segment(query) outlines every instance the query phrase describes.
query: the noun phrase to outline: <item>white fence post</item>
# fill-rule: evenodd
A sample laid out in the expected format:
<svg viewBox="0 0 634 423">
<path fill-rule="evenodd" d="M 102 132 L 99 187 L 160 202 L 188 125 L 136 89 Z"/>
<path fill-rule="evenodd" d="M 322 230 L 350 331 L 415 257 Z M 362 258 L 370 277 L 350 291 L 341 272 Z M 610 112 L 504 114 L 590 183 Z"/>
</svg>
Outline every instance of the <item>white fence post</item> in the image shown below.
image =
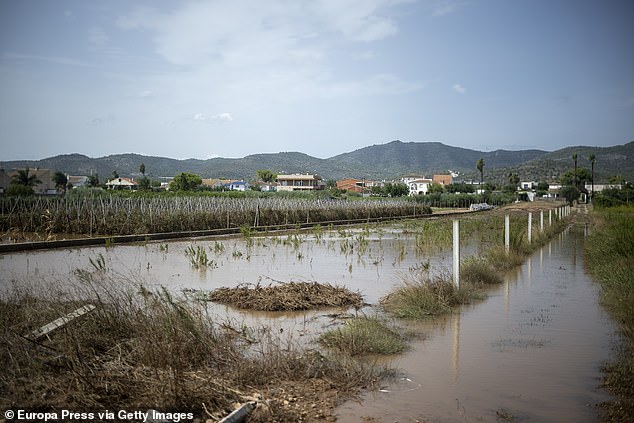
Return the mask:
<svg viewBox="0 0 634 423">
<path fill-rule="evenodd" d="M 544 228 L 544 211 L 542 210 L 540 210 L 540 232 L 543 232 Z"/>
<path fill-rule="evenodd" d="M 528 215 L 528 243 L 530 244 L 532 240 L 532 212 L 529 212 Z"/>
<path fill-rule="evenodd" d="M 507 254 L 509 253 L 510 249 L 510 219 L 508 214 L 506 214 L 505 217 L 505 227 L 504 225 L 505 232 L 504 236 L 505 242 L 505 250 Z"/>
<path fill-rule="evenodd" d="M 457 220 L 453 220 L 453 279 L 454 283 L 459 290 L 460 286 L 460 247 L 459 220 L 455 219 Z"/>
</svg>

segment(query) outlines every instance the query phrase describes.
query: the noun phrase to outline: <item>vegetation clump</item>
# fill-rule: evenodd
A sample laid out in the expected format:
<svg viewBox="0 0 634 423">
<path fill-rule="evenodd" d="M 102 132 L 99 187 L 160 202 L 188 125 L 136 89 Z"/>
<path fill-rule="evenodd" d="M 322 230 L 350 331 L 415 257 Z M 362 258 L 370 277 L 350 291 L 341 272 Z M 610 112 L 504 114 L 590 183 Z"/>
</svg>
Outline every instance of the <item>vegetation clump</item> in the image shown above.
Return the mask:
<svg viewBox="0 0 634 423">
<path fill-rule="evenodd" d="M 402 352 L 407 348 L 407 344 L 401 335 L 396 330 L 391 328 L 384 322 L 377 317 L 364 317 L 351 318 L 345 322 L 343 326 L 327 331 L 320 336 L 319 341 L 322 345 L 342 352 L 351 356 L 369 354 L 394 354 Z"/>
<path fill-rule="evenodd" d="M 421 274 L 404 279 L 401 284 L 381 300 L 381 304 L 387 311 L 400 318 L 421 318 L 438 315 L 450 312 L 457 306 L 470 303 L 479 296 L 470 284 L 462 284 L 460 288 L 456 287 L 449 275 L 431 277 Z"/>
<path fill-rule="evenodd" d="M 616 359 L 604 367 L 605 375 L 604 384 L 606 389 L 616 396 L 616 399 L 603 404 L 605 421 L 629 421 L 634 415 L 634 207 L 619 206 L 614 208 L 600 209 L 593 212 L 594 228 L 585 243 L 586 262 L 591 273 L 601 284 L 601 302 L 618 324 L 622 335 L 622 342 L 618 350 Z"/>
<path fill-rule="evenodd" d="M 296 282 L 280 283 L 275 285 L 263 286 L 258 282 L 257 284 L 243 284 L 233 288 L 224 287 L 213 290 L 208 294 L 208 299 L 212 301 L 235 306 L 242 309 L 269 311 L 291 311 L 330 307 L 362 307 L 363 299 L 360 293 L 351 291 L 343 287 L 338 287 L 327 283 L 307 282 Z"/>
</svg>

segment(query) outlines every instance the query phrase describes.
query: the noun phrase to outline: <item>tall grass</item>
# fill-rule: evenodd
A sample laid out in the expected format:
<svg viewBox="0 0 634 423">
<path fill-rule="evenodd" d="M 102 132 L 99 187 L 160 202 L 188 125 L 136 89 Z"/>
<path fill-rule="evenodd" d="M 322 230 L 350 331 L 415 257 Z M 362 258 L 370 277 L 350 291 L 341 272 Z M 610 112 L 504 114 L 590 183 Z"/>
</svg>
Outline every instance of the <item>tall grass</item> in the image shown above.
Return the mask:
<svg viewBox="0 0 634 423">
<path fill-rule="evenodd" d="M 630 421 L 634 415 L 634 207 L 621 206 L 617 208 L 600 209 L 593 212 L 594 226 L 591 234 L 584 243 L 586 263 L 591 273 L 601 283 L 601 302 L 618 324 L 623 337 L 623 342 L 615 360 L 605 367 L 606 375 L 605 386 L 617 399 L 604 405 L 606 411 L 604 421 Z"/>
</svg>

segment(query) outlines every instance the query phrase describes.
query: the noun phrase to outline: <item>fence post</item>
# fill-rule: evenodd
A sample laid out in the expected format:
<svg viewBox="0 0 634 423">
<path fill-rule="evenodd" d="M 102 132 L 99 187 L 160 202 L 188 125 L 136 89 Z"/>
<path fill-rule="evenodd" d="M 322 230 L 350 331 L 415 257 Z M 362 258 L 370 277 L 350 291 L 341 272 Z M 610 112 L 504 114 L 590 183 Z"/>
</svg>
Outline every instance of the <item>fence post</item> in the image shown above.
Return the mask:
<svg viewBox="0 0 634 423">
<path fill-rule="evenodd" d="M 542 210 L 540 210 L 540 232 L 543 232 L 544 228 L 544 211 Z"/>
<path fill-rule="evenodd" d="M 505 217 L 505 224 L 504 228 L 505 232 L 504 234 L 505 244 L 505 250 L 507 254 L 509 253 L 510 249 L 510 219 L 508 214 L 506 214 Z"/>
<path fill-rule="evenodd" d="M 460 247 L 459 220 L 455 219 L 453 222 L 453 279 L 454 283 L 459 290 L 460 287 Z"/>
<path fill-rule="evenodd" d="M 532 238 L 532 212 L 529 212 L 528 215 L 528 243 L 531 244 Z"/>
<path fill-rule="evenodd" d="M 550 209 L 548 210 L 549 214 L 548 212 L 548 217 L 549 227 L 552 226 L 552 209 Z"/>
</svg>

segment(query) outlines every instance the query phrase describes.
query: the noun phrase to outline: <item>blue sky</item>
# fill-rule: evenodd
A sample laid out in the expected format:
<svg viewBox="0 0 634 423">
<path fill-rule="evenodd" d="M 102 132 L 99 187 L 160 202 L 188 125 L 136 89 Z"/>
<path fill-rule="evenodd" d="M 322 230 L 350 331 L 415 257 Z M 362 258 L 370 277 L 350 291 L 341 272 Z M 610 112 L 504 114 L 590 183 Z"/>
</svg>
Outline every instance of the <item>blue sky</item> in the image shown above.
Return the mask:
<svg viewBox="0 0 634 423">
<path fill-rule="evenodd" d="M 404 141 L 431 141 L 480 150 L 535 148 L 553 150 L 572 145 L 612 146 L 634 140 L 634 0 L 380 0 L 84 1 L 1 0 L 0 9 L 0 160 L 39 159 L 59 154 L 80 153 L 95 157 L 128 152 L 177 158 L 241 157 L 262 152 L 299 151 L 322 158 L 397 139 Z"/>
</svg>

